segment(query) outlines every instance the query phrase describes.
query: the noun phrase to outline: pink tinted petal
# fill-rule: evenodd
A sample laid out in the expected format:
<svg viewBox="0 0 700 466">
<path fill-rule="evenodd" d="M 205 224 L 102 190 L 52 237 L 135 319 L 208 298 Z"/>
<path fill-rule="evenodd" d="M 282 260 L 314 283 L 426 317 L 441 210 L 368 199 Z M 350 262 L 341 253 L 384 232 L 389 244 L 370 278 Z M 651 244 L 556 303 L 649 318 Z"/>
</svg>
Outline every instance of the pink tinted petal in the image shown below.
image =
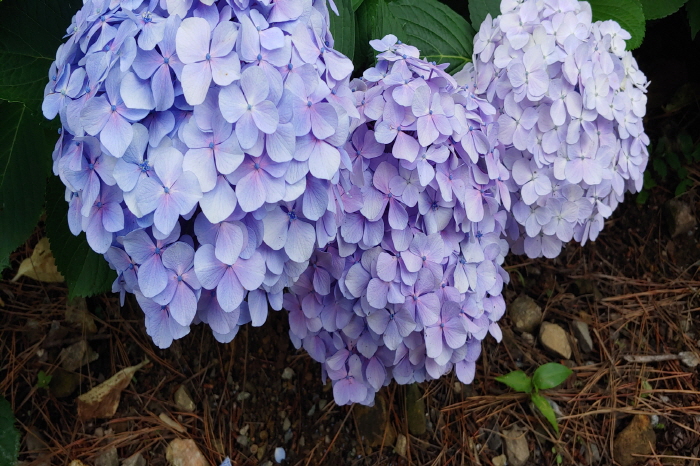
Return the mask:
<svg viewBox="0 0 700 466">
<path fill-rule="evenodd" d="M 303 262 L 309 259 L 313 251 L 316 236 L 315 231 L 313 226 L 300 220 L 295 220 L 290 223 L 285 250 L 290 259 L 296 262 Z"/>
<path fill-rule="evenodd" d="M 432 327 L 426 327 L 424 330 L 426 351 L 426 355 L 431 358 L 437 358 L 442 353 L 443 349 L 443 339 L 442 330 L 439 325 Z"/>
<path fill-rule="evenodd" d="M 183 163 L 183 170 L 192 172 L 197 177 L 202 191 L 206 193 L 212 190 L 216 186 L 217 180 L 217 172 L 212 150 L 208 148 L 190 149 L 185 155 Z"/>
<path fill-rule="evenodd" d="M 235 208 L 237 201 L 234 191 L 230 184 L 223 176 L 218 176 L 215 187 L 210 191 L 204 193 L 199 203 L 203 213 L 210 222 L 215 224 L 223 221 L 232 213 Z"/>
<path fill-rule="evenodd" d="M 220 86 L 226 86 L 230 84 L 234 81 L 240 78 L 240 61 L 236 52 L 232 52 L 225 56 L 220 58 L 212 58 L 211 65 L 212 78 L 215 83 Z"/>
<path fill-rule="evenodd" d="M 100 141 L 113 156 L 118 158 L 122 157 L 132 140 L 133 136 L 133 130 L 131 124 L 117 112 L 112 112 L 100 134 Z"/>
<path fill-rule="evenodd" d="M 211 31 L 209 23 L 204 18 L 188 18 L 183 20 L 177 32 L 176 39 L 176 46 L 178 57 L 184 64 L 188 64 L 204 60 L 209 50 Z"/>
<path fill-rule="evenodd" d="M 279 116 L 277 108 L 272 102 L 266 100 L 254 106 L 252 110 L 252 117 L 258 129 L 267 134 L 271 134 L 274 133 L 279 122 Z"/>
<path fill-rule="evenodd" d="M 192 290 L 185 284 L 181 282 L 177 285 L 175 293 L 169 305 L 172 318 L 179 324 L 183 326 L 187 326 L 191 324 L 197 309 L 197 300 Z"/>
<path fill-rule="evenodd" d="M 204 102 L 212 80 L 212 74 L 211 65 L 206 61 L 190 64 L 184 67 L 181 74 L 181 81 L 184 94 L 187 101 L 190 105 L 198 105 Z"/>
</svg>

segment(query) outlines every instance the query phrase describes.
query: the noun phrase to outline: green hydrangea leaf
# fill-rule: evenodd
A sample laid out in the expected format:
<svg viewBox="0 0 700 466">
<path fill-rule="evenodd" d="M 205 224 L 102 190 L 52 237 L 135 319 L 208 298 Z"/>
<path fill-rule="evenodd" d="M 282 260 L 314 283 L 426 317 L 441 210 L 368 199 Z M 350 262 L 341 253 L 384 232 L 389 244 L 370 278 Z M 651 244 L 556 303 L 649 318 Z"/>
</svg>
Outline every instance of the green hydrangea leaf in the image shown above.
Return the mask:
<svg viewBox="0 0 700 466">
<path fill-rule="evenodd" d="M 355 39 L 356 30 L 353 0 L 336 0 L 335 2 L 340 14 L 336 15 L 331 9 L 330 13 L 330 30 L 334 39 L 334 49 L 344 54 L 352 61 L 355 49 Z"/>
<path fill-rule="evenodd" d="M 0 396 L 0 466 L 14 466 L 17 462 L 19 452 L 20 440 L 20 433 L 15 427 L 15 418 L 10 404 L 5 398 Z"/>
<path fill-rule="evenodd" d="M 694 40 L 700 28 L 700 0 L 689 0 L 686 6 L 686 10 L 691 31 L 691 38 Z"/>
<path fill-rule="evenodd" d="M 641 0 L 641 2 L 646 20 L 651 20 L 663 18 L 672 14 L 679 10 L 688 0 Z"/>
<path fill-rule="evenodd" d="M 72 16 L 82 5 L 81 0 L 4 0 L 0 6 L 0 99 L 27 104 L 32 111 L 39 110 L 43 97 L 43 90 L 48 81 L 48 74 L 51 64 L 55 59 L 56 50 L 62 42 L 67 29 L 70 25 Z"/>
<path fill-rule="evenodd" d="M 109 291 L 112 283 L 116 277 L 116 273 L 110 269 L 103 256 L 94 252 L 87 243 L 83 232 L 77 237 L 70 232 L 67 219 L 68 203 L 64 200 L 65 187 L 58 177 L 53 177 L 49 180 L 47 192 L 46 232 L 50 242 L 57 268 L 64 277 L 69 289 L 69 297 L 79 296 L 85 297 Z"/>
<path fill-rule="evenodd" d="M 9 264 L 9 254 L 26 241 L 36 226 L 43 210 L 46 178 L 49 175 L 52 147 L 47 131 L 41 124 L 41 117 L 35 115 L 22 103 L 0 102 L 0 226 L 0 266 L 0 271 Z"/>
<path fill-rule="evenodd" d="M 481 25 L 488 14 L 490 14 L 493 19 L 500 15 L 500 0 L 470 0 L 468 3 L 471 23 L 474 29 L 478 31 Z"/>
<path fill-rule="evenodd" d="M 590 0 L 589 3 L 591 4 L 593 21 L 616 20 L 622 28 L 628 31 L 632 35 L 631 39 L 626 42 L 626 50 L 633 50 L 639 47 L 643 40 L 645 32 L 645 18 L 643 8 L 639 0 Z"/>
<path fill-rule="evenodd" d="M 394 34 L 402 41 L 420 49 L 421 58 L 441 64 L 450 63 L 447 71 L 452 73 L 461 69 L 466 63 L 471 61 L 474 30 L 466 20 L 447 6 L 435 0 L 400 0 L 389 2 L 382 0 L 364 0 L 357 12 L 357 33 L 356 69 L 365 69 L 375 61 L 376 52 L 369 45 L 369 40 L 382 38 L 388 34 Z"/>
</svg>

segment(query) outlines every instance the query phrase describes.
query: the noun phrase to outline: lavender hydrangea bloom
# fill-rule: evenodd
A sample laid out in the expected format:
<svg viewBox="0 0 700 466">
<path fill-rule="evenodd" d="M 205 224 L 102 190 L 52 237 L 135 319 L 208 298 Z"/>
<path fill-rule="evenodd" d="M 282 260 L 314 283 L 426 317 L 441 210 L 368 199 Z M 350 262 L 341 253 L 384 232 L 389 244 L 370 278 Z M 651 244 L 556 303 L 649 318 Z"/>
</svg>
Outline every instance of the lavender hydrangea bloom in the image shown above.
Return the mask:
<svg viewBox="0 0 700 466">
<path fill-rule="evenodd" d="M 353 82 L 360 120 L 345 148 L 348 156 L 341 166 L 336 196 L 340 209 L 335 211 L 338 247 L 322 248 L 342 272 L 324 276 L 324 284 L 317 283 L 317 262 L 307 269 L 284 297 L 290 320 L 290 336 L 297 347 L 306 349 L 333 382 L 336 403 L 372 403 L 376 392 L 392 379 L 402 384 L 436 378 L 455 368 L 459 379 L 469 384 L 473 376 L 481 340 L 489 333 L 501 338 L 496 322 L 503 314 L 504 305 L 500 290 L 509 277 L 501 267 L 509 247 L 504 239 L 506 212 L 500 202 L 503 192 L 501 174 L 508 172 L 500 157 L 506 150 L 493 136 L 498 130 L 497 111 L 474 94 L 472 69 L 465 71 L 462 85 L 443 72 L 442 68 L 418 59 L 418 51 L 389 36 L 372 43 L 380 53 L 376 67 L 365 72 L 363 79 Z M 281 210 L 263 220 L 284 225 L 286 213 Z M 280 226 L 280 233 L 269 239 L 272 247 L 287 229 Z"/>
<path fill-rule="evenodd" d="M 544 3 L 533 0 L 520 2 L 502 2 L 502 15 L 494 19 L 487 16 L 475 44 L 475 81 L 480 95 L 484 95 L 499 111 L 499 139 L 505 146 L 504 163 L 510 175 L 508 184 L 513 204 L 513 221 L 519 226 L 508 236 L 514 252 L 534 257 L 556 257 L 571 238 L 582 243 L 595 239 L 603 223 L 622 200 L 626 191 L 638 192 L 644 179 L 637 167 L 644 168 L 648 161 L 648 140 L 641 121 L 645 113 L 647 79 L 623 44 L 631 36 L 613 21 L 591 22 L 590 5 L 585 2 L 562 0 Z M 574 186 L 582 193 L 574 200 L 569 199 Z M 614 181 L 616 190 L 603 189 Z"/>
</svg>

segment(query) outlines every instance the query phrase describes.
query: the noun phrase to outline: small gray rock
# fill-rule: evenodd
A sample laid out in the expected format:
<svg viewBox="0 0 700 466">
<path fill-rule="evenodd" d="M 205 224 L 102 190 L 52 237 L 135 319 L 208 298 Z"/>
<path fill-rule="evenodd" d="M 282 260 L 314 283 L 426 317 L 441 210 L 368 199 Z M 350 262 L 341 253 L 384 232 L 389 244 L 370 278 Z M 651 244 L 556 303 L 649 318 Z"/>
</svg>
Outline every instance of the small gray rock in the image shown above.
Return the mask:
<svg viewBox="0 0 700 466">
<path fill-rule="evenodd" d="M 174 400 L 176 405 L 181 411 L 188 412 L 195 412 L 196 406 L 183 384 L 177 390 L 174 395 Z"/>
<path fill-rule="evenodd" d="M 95 458 L 95 466 L 118 466 L 119 462 L 118 454 L 116 448 L 112 448 L 100 454 Z"/>
<path fill-rule="evenodd" d="M 515 330 L 521 333 L 523 332 L 534 333 L 537 328 L 540 324 L 542 317 L 542 312 L 541 308 L 534 300 L 527 296 L 521 295 L 520 297 L 516 298 L 510 306 L 509 315 Z"/>
<path fill-rule="evenodd" d="M 516 426 L 512 426 L 511 428 L 503 431 L 506 449 L 506 453 L 508 460 L 508 464 L 512 466 L 524 466 L 528 461 L 530 454 L 530 450 L 526 436 L 527 428 Z"/>
<path fill-rule="evenodd" d="M 286 367 L 283 371 L 282 376 L 281 376 L 283 380 L 291 380 L 294 376 L 295 375 L 294 371 L 290 367 Z"/>
<path fill-rule="evenodd" d="M 578 341 L 578 345 L 582 352 L 587 353 L 592 352 L 594 348 L 593 341 L 591 337 L 589 328 L 588 324 L 582 321 L 576 320 L 572 323 L 572 327 L 574 335 Z"/>
<path fill-rule="evenodd" d="M 493 466 L 506 466 L 507 464 L 507 459 L 506 455 L 500 455 L 493 458 L 492 459 Z"/>
<path fill-rule="evenodd" d="M 570 359 L 572 352 L 571 346 L 566 332 L 563 328 L 556 324 L 548 322 L 543 322 L 540 328 L 540 342 L 545 349 L 565 359 Z"/>
<path fill-rule="evenodd" d="M 397 436 L 395 447 L 394 449 L 396 453 L 400 456 L 405 458 L 407 453 L 407 440 L 406 436 L 400 433 Z"/>
<path fill-rule="evenodd" d="M 91 349 L 86 340 L 81 341 L 63 349 L 59 355 L 59 359 L 63 368 L 68 371 L 75 371 L 84 365 L 95 361 L 99 358 L 98 354 Z"/>
<path fill-rule="evenodd" d="M 122 466 L 146 466 L 146 462 L 141 453 L 139 452 L 130 457 L 123 460 L 122 461 Z"/>
<path fill-rule="evenodd" d="M 664 212 L 666 219 L 666 224 L 671 237 L 675 237 L 689 232 L 696 227 L 697 221 L 689 205 L 677 199 L 672 199 L 665 204 L 664 208 Z"/>
</svg>

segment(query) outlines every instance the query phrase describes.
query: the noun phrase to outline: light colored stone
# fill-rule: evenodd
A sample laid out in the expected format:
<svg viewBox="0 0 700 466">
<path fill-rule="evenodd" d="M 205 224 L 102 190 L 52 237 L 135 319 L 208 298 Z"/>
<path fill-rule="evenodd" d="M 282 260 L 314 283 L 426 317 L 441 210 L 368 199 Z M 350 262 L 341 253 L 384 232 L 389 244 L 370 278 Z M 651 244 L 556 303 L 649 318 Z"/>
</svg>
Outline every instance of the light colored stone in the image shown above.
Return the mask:
<svg viewBox="0 0 700 466">
<path fill-rule="evenodd" d="M 563 328 L 556 324 L 548 322 L 543 322 L 540 328 L 540 342 L 545 349 L 565 359 L 570 359 L 572 352 L 571 347 L 567 333 Z"/>
<path fill-rule="evenodd" d="M 98 354 L 91 349 L 86 340 L 83 340 L 79 342 L 64 348 L 59 355 L 59 359 L 63 368 L 68 371 L 75 371 L 84 365 L 93 362 L 99 358 Z"/>
<path fill-rule="evenodd" d="M 113 447 L 99 454 L 95 459 L 95 466 L 118 466 L 119 462 L 118 454 L 117 449 Z"/>
<path fill-rule="evenodd" d="M 126 459 L 122 460 L 122 466 L 146 466 L 146 462 L 141 453 L 139 452 Z"/>
<path fill-rule="evenodd" d="M 509 466 L 524 466 L 527 462 L 530 455 L 530 451 L 526 435 L 528 429 L 524 427 L 512 426 L 511 428 L 503 431 L 506 453 Z"/>
<path fill-rule="evenodd" d="M 695 228 L 697 224 L 697 220 L 693 214 L 690 205 L 677 199 L 674 199 L 667 202 L 664 207 L 664 212 L 666 219 L 666 224 L 671 236 L 675 237 L 689 232 Z"/>
<path fill-rule="evenodd" d="M 700 357 L 696 353 L 691 351 L 681 352 L 677 355 L 680 357 L 681 362 L 690 368 L 694 369 L 696 367 L 700 364 Z"/>
<path fill-rule="evenodd" d="M 174 395 L 174 401 L 178 409 L 185 412 L 195 412 L 196 406 L 184 385 L 181 385 L 177 390 Z"/>
<path fill-rule="evenodd" d="M 541 308 L 534 300 L 527 296 L 521 295 L 513 301 L 508 312 L 508 314 L 513 324 L 513 328 L 520 333 L 525 332 L 530 333 L 534 333 L 537 328 L 540 324 L 542 317 L 542 312 Z"/>
<path fill-rule="evenodd" d="M 644 455 L 649 455 L 653 453 L 656 445 L 656 437 L 650 417 L 645 415 L 635 415 L 629 425 L 618 434 L 613 443 L 613 454 L 614 460 L 622 466 L 631 466 L 645 461 Z"/>
<path fill-rule="evenodd" d="M 505 454 L 504 454 L 493 458 L 492 459 L 493 466 L 506 466 L 507 464 L 507 458 Z"/>
<path fill-rule="evenodd" d="M 579 320 L 575 320 L 572 324 L 573 333 L 576 338 L 578 342 L 579 347 L 583 353 L 589 353 L 593 351 L 594 347 L 589 328 L 588 324 L 584 322 Z"/>
<path fill-rule="evenodd" d="M 407 440 L 406 436 L 400 433 L 397 436 L 396 443 L 394 449 L 396 453 L 400 456 L 404 458 L 406 458 L 407 450 Z"/>
<path fill-rule="evenodd" d="M 209 465 L 205 458 L 192 439 L 174 439 L 168 446 L 166 450 L 166 458 L 171 466 L 209 466 Z"/>
<path fill-rule="evenodd" d="M 77 297 L 68 301 L 66 307 L 66 312 L 65 314 L 66 322 L 73 324 L 81 330 L 83 330 L 88 333 L 93 334 L 97 332 L 97 329 L 94 318 L 90 312 L 89 312 L 86 300 L 82 297 Z"/>
<path fill-rule="evenodd" d="M 286 367 L 283 371 L 282 376 L 281 376 L 283 380 L 291 380 L 294 376 L 295 375 L 294 371 L 290 367 Z"/>
</svg>

